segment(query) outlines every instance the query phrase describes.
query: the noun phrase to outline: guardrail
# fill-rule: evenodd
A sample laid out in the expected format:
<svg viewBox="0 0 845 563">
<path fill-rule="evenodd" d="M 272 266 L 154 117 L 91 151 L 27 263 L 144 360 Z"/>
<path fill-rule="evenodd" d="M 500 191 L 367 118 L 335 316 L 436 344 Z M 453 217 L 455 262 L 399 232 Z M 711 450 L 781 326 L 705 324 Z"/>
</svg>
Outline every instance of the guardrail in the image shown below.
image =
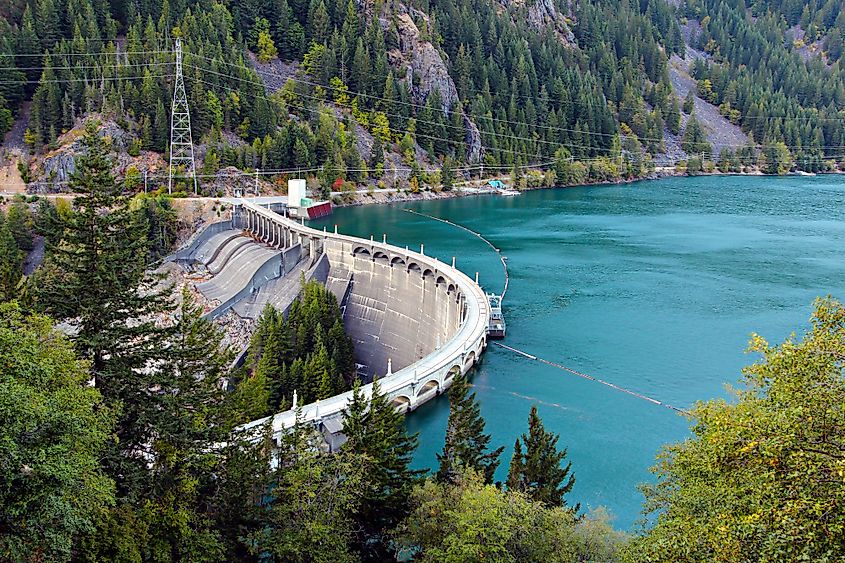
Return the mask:
<svg viewBox="0 0 845 563">
<path fill-rule="evenodd" d="M 291 220 L 243 199 L 241 206 L 294 232 L 314 238 L 344 242 L 354 245 L 364 245 L 392 254 L 399 254 L 434 269 L 449 280 L 464 297 L 465 308 L 463 318 L 456 333 L 440 347 L 419 360 L 397 371 L 378 380 L 382 393 L 394 398 L 419 383 L 433 379 L 446 382 L 445 375 L 455 366 L 460 366 L 461 372 L 468 370 L 475 362 L 486 345 L 486 334 L 489 318 L 489 305 L 484 291 L 460 270 L 423 253 L 397 247 L 388 243 L 363 239 L 347 235 L 317 230 Z M 353 395 L 349 391 L 324 400 L 301 406 L 299 410 L 302 421 L 316 423 L 341 414 Z M 246 430 L 263 426 L 271 418 L 274 435 L 292 426 L 296 422 L 297 412 L 293 409 L 248 423 L 240 428 Z M 436 395 L 436 393 L 426 393 L 411 408 L 415 407 Z M 364 395 L 369 398 L 372 394 L 372 383 L 361 387 Z"/>
</svg>

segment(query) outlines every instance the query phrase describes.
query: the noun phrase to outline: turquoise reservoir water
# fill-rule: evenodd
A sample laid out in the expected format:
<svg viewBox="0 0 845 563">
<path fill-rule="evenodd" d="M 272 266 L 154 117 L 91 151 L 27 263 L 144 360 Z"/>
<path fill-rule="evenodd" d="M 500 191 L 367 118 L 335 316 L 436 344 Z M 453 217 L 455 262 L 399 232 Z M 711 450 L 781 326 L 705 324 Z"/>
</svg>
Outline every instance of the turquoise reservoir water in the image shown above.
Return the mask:
<svg viewBox="0 0 845 563">
<path fill-rule="evenodd" d="M 617 186 L 572 188 L 530 192 L 511 199 L 491 196 L 339 209 L 319 227 L 338 223 L 341 232 L 367 237 L 387 233 L 389 242 L 418 249 L 422 241 L 426 252 L 445 261 L 457 256 L 457 265 L 470 276 L 479 271 L 481 284 L 499 292 L 504 278 L 497 256 L 481 241 L 464 231 L 402 211 L 410 208 L 460 223 L 487 236 L 509 259 L 511 283 L 504 307 L 509 330 L 505 343 L 681 407 L 725 394 L 724 384 L 738 382 L 741 367 L 756 359 L 743 353 L 750 334 L 756 331 L 773 342 L 805 329 L 814 297 L 828 294 L 845 299 L 845 181 L 835 176 L 774 178 L 734 177 L 679 178 Z M 577 481 L 570 499 L 588 507 L 605 506 L 614 514 L 616 527 L 629 530 L 639 515 L 642 498 L 636 485 L 652 478 L 648 470 L 662 444 L 685 439 L 690 434 L 687 420 L 669 410 L 490 346 L 473 380 L 494 444 L 507 446 L 497 477 L 504 479 L 515 439 L 525 428 L 530 404 L 537 404 L 546 426 L 561 435 L 561 444 L 567 445 Z M 420 467 L 436 467 L 435 453 L 442 447 L 449 404 L 444 395 L 417 410 L 407 419 L 410 430 L 419 432 L 421 445 L 414 461 Z"/>
</svg>

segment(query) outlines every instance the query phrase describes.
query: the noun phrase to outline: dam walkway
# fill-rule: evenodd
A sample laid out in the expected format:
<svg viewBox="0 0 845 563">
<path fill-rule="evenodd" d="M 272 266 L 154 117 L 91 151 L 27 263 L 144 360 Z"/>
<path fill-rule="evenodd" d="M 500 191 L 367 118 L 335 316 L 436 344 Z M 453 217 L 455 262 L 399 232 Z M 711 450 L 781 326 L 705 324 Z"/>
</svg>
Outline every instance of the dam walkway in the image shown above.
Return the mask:
<svg viewBox="0 0 845 563">
<path fill-rule="evenodd" d="M 187 254 L 202 248 L 205 260 L 210 264 L 225 251 L 204 248 L 211 238 L 216 237 L 216 245 L 234 236 L 232 230 L 281 255 L 296 248 L 297 270 L 318 271 L 320 279 L 338 294 L 348 332 L 356 344 L 356 362 L 360 353 L 364 356 L 370 378 L 377 379 L 381 390 L 399 411 L 408 412 L 446 391 L 456 375 L 465 373 L 475 365 L 486 347 L 490 308 L 484 290 L 454 266 L 425 255 L 422 245 L 419 252 L 378 241 L 313 229 L 245 199 L 235 201 L 229 225 L 212 226 L 191 241 Z M 253 433 L 269 424 L 276 439 L 297 421 L 313 424 L 323 435 L 330 451 L 342 442 L 342 416 L 351 398 L 351 391 L 251 422 L 240 428 Z M 280 257 L 280 263 L 268 262 L 282 271 L 235 305 L 235 312 L 252 315 L 264 302 L 276 303 L 281 296 L 292 292 L 289 262 Z M 372 383 L 362 386 L 365 397 L 372 397 Z"/>
</svg>

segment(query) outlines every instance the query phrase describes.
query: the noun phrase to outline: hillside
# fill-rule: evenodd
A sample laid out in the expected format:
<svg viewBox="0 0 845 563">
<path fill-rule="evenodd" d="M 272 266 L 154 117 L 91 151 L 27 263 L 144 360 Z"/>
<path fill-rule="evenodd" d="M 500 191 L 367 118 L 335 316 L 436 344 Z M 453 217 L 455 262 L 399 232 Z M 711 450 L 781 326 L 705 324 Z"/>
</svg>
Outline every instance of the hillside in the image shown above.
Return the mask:
<svg viewBox="0 0 845 563">
<path fill-rule="evenodd" d="M 648 172 L 653 162 L 672 166 L 694 155 L 777 171 L 796 167 L 813 171 L 837 167 L 845 142 L 841 116 L 845 95 L 836 46 L 839 16 L 832 4 L 803 3 L 800 21 L 791 16 L 797 7 L 693 0 L 675 6 L 661 0 L 635 2 L 538 0 L 325 1 L 275 0 L 122 3 L 88 0 L 41 0 L 10 5 L 0 23 L 0 54 L 6 79 L 0 83 L 0 131 L 25 129 L 26 147 L 13 153 L 33 191 L 63 190 L 75 152 L 72 143 L 84 118 L 95 115 L 105 122 L 123 174 L 146 177 L 152 188 L 160 187 L 166 174 L 173 76 L 173 38 L 183 39 L 184 69 L 201 185 L 208 194 L 219 170 L 234 167 L 248 175 L 257 168 L 268 183 L 290 171 L 308 175 L 315 191 L 366 184 L 415 190 L 440 186 L 445 178 L 536 168 L 558 170 L 557 182 L 634 177 Z M 697 101 L 693 112 L 682 103 L 690 89 Z M 559 164 L 582 160 L 582 169 Z"/>
</svg>

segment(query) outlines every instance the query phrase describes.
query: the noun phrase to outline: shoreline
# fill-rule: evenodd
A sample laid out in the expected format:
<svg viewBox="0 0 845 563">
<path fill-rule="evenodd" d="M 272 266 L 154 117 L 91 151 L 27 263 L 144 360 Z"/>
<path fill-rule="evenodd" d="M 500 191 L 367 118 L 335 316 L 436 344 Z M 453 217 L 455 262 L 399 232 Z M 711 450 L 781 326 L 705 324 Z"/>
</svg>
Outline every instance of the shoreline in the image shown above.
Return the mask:
<svg viewBox="0 0 845 563">
<path fill-rule="evenodd" d="M 388 190 L 376 192 L 361 191 L 353 193 L 354 201 L 338 203 L 331 202 L 333 207 L 341 208 L 371 205 L 382 205 L 407 202 L 438 200 L 490 195 L 498 195 L 495 190 L 476 187 L 468 191 L 462 188 L 455 188 L 449 191 L 438 191 L 428 190 L 419 192 L 415 194 L 401 190 Z M 584 187 L 611 186 L 625 184 L 629 184 L 641 181 L 655 181 L 670 178 L 687 178 L 718 176 L 731 177 L 763 177 L 776 178 L 824 176 L 845 174 L 843 171 L 818 172 L 812 175 L 805 175 L 792 173 L 780 174 L 765 174 L 759 171 L 749 172 L 722 172 L 716 171 L 696 174 L 691 176 L 684 173 L 663 171 L 638 178 L 576 184 L 530 187 L 520 191 L 520 193 L 542 190 L 551 190 Z M 332 198 L 338 197 L 343 198 L 343 193 L 332 194 Z"/>
</svg>

